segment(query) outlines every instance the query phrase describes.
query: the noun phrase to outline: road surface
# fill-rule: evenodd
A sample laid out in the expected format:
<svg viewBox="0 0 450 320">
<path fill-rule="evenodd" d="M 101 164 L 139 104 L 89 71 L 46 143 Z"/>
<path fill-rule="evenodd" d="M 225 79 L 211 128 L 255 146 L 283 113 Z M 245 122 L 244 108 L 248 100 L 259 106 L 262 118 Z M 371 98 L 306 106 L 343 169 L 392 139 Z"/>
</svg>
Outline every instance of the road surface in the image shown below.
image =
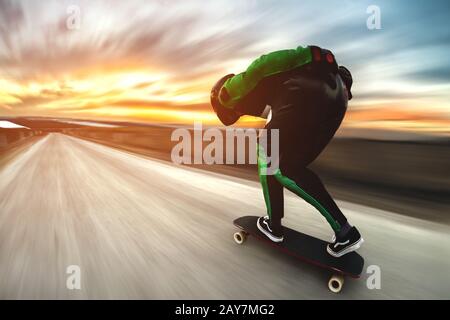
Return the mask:
<svg viewBox="0 0 450 320">
<path fill-rule="evenodd" d="M 243 247 L 234 243 L 232 236 L 235 231 L 232 220 L 242 215 L 264 213 L 264 203 L 259 185 L 254 182 L 190 168 L 180 167 L 60 134 L 50 134 L 35 143 L 0 170 L 0 299 L 48 299 L 113 298 L 229 299 L 378 298 L 450 298 L 450 227 L 345 202 L 339 202 L 351 222 L 359 227 L 366 241 L 360 252 L 366 259 L 366 266 L 377 265 L 381 270 L 381 289 L 369 290 L 366 285 L 367 273 L 359 280 L 347 280 L 341 295 L 331 294 L 326 288 L 329 273 L 298 261 L 251 239 Z M 290 194 L 286 198 L 286 225 L 325 239 L 331 238 L 331 231 L 322 216 L 300 199 Z M 69 290 L 66 286 L 68 265 L 79 265 L 81 273 L 81 290 Z"/>
</svg>

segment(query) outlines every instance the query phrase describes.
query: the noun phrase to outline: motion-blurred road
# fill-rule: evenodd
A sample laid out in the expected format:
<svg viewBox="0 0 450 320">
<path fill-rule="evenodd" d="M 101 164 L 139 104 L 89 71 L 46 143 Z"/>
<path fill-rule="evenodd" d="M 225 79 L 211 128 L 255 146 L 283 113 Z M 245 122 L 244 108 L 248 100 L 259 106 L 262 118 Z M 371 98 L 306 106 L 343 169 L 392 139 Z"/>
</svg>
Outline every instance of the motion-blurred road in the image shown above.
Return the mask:
<svg viewBox="0 0 450 320">
<path fill-rule="evenodd" d="M 450 227 L 345 202 L 339 202 L 351 222 L 359 227 L 366 241 L 360 251 L 366 260 L 366 266 L 377 265 L 381 268 L 381 290 L 369 290 L 366 285 L 367 274 L 359 280 L 347 280 L 340 296 L 330 293 L 327 288 L 328 273 L 287 256 L 250 238 L 243 247 L 234 243 L 232 236 L 235 231 L 232 220 L 241 215 L 264 215 L 264 203 L 259 185 L 254 182 L 149 159 L 83 140 L 58 134 L 50 134 L 32 145 L 0 170 L 0 298 L 14 299 L 19 298 L 43 299 L 54 298 L 165 298 L 182 299 L 213 298 L 238 299 L 367 298 L 450 298 Z M 285 224 L 324 239 L 331 238 L 331 231 L 322 216 L 300 199 L 287 193 Z M 81 269 L 81 290 L 67 290 L 66 285 L 68 265 L 79 265 Z"/>
</svg>

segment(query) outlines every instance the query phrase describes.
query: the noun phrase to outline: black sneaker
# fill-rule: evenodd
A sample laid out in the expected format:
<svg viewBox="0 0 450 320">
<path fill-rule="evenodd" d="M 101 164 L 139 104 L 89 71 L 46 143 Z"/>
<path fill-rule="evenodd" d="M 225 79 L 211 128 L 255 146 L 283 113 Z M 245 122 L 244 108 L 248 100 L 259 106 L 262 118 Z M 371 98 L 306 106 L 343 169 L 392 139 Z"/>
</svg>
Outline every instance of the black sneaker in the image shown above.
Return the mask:
<svg viewBox="0 0 450 320">
<path fill-rule="evenodd" d="M 257 221 L 257 225 L 258 229 L 272 241 L 275 242 L 282 242 L 284 238 L 282 234 L 281 233 L 277 233 L 273 231 L 270 225 L 270 220 L 268 216 L 264 216 L 266 217 L 260 217 Z"/>
<path fill-rule="evenodd" d="M 359 232 L 355 227 L 352 227 L 343 238 L 337 238 L 335 235 L 333 238 L 333 243 L 330 243 L 327 247 L 327 252 L 334 257 L 340 257 L 350 252 L 357 250 L 361 246 L 364 241 Z"/>
</svg>

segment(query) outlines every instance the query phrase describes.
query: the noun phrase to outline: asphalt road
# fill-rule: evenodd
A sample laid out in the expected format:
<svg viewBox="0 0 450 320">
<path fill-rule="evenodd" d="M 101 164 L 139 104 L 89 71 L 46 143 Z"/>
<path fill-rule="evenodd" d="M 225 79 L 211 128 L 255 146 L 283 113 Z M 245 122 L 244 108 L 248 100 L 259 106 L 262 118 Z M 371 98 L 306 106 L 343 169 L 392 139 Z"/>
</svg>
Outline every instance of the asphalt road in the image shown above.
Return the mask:
<svg viewBox="0 0 450 320">
<path fill-rule="evenodd" d="M 381 270 L 381 289 L 368 290 L 365 275 L 359 280 L 347 280 L 341 295 L 330 294 L 326 286 L 329 274 L 318 268 L 299 262 L 250 238 L 243 247 L 234 243 L 232 236 L 236 230 L 231 221 L 241 215 L 264 213 L 264 203 L 259 185 L 254 182 L 149 159 L 90 142 L 58 134 L 50 134 L 29 147 L 0 170 L 0 299 L 28 298 L 33 299 L 64 298 L 68 299 L 91 298 L 254 299 L 355 298 L 373 299 L 378 298 L 450 298 L 450 227 L 346 202 L 339 203 L 351 222 L 359 227 L 366 241 L 359 253 L 366 258 L 366 266 L 377 265 Z M 285 224 L 324 239 L 331 238 L 331 231 L 322 216 L 307 204 L 293 195 L 287 193 Z M 79 265 L 81 272 L 81 290 L 69 290 L 66 286 L 68 265 Z"/>
</svg>

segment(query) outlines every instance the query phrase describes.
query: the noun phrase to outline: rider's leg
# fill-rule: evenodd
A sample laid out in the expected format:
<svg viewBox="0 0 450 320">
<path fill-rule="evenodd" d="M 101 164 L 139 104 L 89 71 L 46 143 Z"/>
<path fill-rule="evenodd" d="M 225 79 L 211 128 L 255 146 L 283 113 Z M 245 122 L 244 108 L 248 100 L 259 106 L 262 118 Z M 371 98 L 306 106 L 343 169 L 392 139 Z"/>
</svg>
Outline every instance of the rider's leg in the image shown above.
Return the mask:
<svg viewBox="0 0 450 320">
<path fill-rule="evenodd" d="M 302 198 L 317 209 L 322 214 L 337 235 L 343 227 L 348 228 L 348 224 L 346 218 L 324 186 L 319 177 L 311 170 L 305 167 L 297 167 L 293 164 L 289 166 L 283 166 L 274 176 L 283 186 Z"/>
<path fill-rule="evenodd" d="M 270 165 L 271 165 L 266 149 L 271 151 L 270 136 L 270 132 L 267 140 L 260 137 L 260 140 L 257 146 L 258 166 L 258 173 L 263 191 L 263 194 L 266 206 L 268 219 L 267 226 L 263 226 L 271 233 L 277 237 L 282 237 L 282 233 L 281 220 L 284 215 L 284 202 L 283 187 L 271 173 Z"/>
</svg>

